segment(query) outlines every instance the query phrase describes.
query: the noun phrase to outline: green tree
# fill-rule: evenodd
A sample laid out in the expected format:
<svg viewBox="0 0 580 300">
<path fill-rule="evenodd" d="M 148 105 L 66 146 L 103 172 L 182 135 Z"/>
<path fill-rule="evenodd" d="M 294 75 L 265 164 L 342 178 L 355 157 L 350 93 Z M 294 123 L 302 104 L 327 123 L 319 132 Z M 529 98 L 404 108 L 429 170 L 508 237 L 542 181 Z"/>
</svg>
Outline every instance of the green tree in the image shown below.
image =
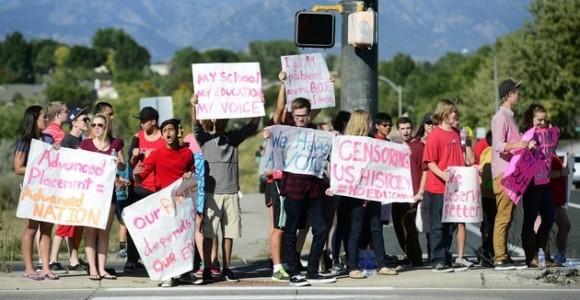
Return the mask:
<svg viewBox="0 0 580 300">
<path fill-rule="evenodd" d="M 70 53 L 66 65 L 71 68 L 75 68 L 92 69 L 102 65 L 106 63 L 107 55 L 106 50 L 100 49 L 96 49 L 78 45 L 75 45 L 70 48 Z"/>
<path fill-rule="evenodd" d="M 32 64 L 36 78 L 35 82 L 39 82 L 40 76 L 49 74 L 51 70 L 55 68 L 56 64 L 54 54 L 56 49 L 59 45 L 59 43 L 53 40 L 49 39 L 43 39 L 41 40 L 35 40 L 31 41 L 32 53 Z"/>
<path fill-rule="evenodd" d="M 22 34 L 18 32 L 14 32 L 14 33 L 7 35 L 3 43 L 0 44 L 0 82 L 5 83 L 32 83 L 34 80 L 34 74 L 31 57 L 31 47 L 27 41 L 23 38 Z"/>
</svg>

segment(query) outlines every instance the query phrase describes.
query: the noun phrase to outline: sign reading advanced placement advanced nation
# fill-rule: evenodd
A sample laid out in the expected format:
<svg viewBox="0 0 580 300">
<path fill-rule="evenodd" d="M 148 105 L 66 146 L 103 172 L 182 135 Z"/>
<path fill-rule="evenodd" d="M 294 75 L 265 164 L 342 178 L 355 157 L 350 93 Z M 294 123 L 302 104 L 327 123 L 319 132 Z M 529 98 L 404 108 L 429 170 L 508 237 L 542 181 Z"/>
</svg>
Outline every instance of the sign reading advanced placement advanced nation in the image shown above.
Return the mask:
<svg viewBox="0 0 580 300">
<path fill-rule="evenodd" d="M 331 156 L 331 188 L 335 194 L 357 198 L 388 203 L 395 202 L 413 202 L 412 179 L 411 181 L 409 148 L 405 145 L 361 136 L 339 136 L 334 138 Z"/>
<path fill-rule="evenodd" d="M 58 224 L 86 226 L 105 229 L 110 208 L 113 191 L 116 165 L 115 159 L 111 156 L 83 150 L 62 148 L 57 151 L 50 145 L 33 139 L 31 143 L 23 185 L 17 210 L 17 217 Z"/>
</svg>

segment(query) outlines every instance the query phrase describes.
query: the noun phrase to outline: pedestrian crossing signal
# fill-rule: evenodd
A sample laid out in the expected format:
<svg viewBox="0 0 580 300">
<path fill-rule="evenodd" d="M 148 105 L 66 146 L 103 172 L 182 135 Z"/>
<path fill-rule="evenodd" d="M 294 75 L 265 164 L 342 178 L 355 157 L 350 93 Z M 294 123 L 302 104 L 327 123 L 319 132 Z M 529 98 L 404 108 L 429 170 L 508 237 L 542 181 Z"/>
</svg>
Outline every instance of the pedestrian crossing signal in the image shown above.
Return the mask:
<svg viewBox="0 0 580 300">
<path fill-rule="evenodd" d="M 312 12 L 302 11 L 296 13 L 295 20 L 295 43 L 298 47 L 307 48 L 333 48 L 335 41 L 335 18 L 332 13 L 324 12 Z"/>
</svg>

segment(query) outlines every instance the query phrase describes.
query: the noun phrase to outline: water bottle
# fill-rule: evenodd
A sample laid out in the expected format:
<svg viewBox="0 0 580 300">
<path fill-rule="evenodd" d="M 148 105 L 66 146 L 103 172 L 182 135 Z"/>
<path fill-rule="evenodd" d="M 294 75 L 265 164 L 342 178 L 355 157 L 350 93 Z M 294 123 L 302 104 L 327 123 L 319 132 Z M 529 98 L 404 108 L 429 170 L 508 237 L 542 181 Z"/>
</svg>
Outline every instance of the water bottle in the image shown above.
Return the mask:
<svg viewBox="0 0 580 300">
<path fill-rule="evenodd" d="M 570 269 L 574 268 L 574 263 L 570 260 L 568 260 L 567 263 L 567 267 Z"/>
<path fill-rule="evenodd" d="M 542 248 L 539 248 L 538 253 L 538 269 L 542 270 L 543 269 L 545 268 L 545 254 Z"/>
<path fill-rule="evenodd" d="M 564 266 L 562 264 L 562 257 L 559 251 L 556 251 L 555 255 L 554 256 L 554 262 L 556 266 L 556 267 L 560 267 Z"/>
<path fill-rule="evenodd" d="M 460 131 L 461 145 L 463 147 L 465 147 L 466 143 L 466 139 L 467 139 L 468 132 L 466 127 L 462 127 Z"/>
<path fill-rule="evenodd" d="M 112 150 L 110 155 L 115 158 L 117 158 L 117 151 L 114 149 Z"/>
</svg>

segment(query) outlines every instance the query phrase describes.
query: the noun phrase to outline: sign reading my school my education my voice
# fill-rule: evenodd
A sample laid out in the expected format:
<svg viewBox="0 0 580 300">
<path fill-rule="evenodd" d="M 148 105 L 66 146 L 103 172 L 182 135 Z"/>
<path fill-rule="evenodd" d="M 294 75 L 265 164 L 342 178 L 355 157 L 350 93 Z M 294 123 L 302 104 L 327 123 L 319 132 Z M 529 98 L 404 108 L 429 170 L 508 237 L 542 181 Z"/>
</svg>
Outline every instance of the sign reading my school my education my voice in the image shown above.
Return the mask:
<svg viewBox="0 0 580 300">
<path fill-rule="evenodd" d="M 255 117 L 265 115 L 264 105 L 261 100 L 262 91 L 261 80 L 261 76 L 259 63 L 206 63 L 204 64 L 193 64 L 192 69 L 194 92 L 198 97 L 198 103 L 196 106 L 197 119 L 221 119 Z"/>
<path fill-rule="evenodd" d="M 285 89 L 286 93 L 287 103 L 291 103 L 295 99 L 300 97 L 305 98 L 310 100 L 312 109 L 331 107 L 335 107 L 335 97 L 334 86 L 324 57 L 322 53 L 309 53 L 311 54 L 290 55 L 281 57 L 282 69 L 286 74 Z"/>
<path fill-rule="evenodd" d="M 192 270 L 195 250 L 194 238 L 196 209 L 195 205 L 197 197 L 197 182 L 194 175 L 190 180 L 179 179 L 167 187 L 127 207 L 123 211 L 123 218 L 143 262 L 147 270 L 151 280 L 166 280 Z"/>
<path fill-rule="evenodd" d="M 83 150 L 62 148 L 57 151 L 47 144 L 33 139 L 31 143 L 23 185 L 17 210 L 17 217 L 58 224 L 86 226 L 105 229 L 110 208 L 114 185 L 116 162 L 111 156 Z"/>
<path fill-rule="evenodd" d="M 362 136 L 339 136 L 334 139 L 331 157 L 331 188 L 336 194 L 351 197 L 387 203 L 396 202 L 413 202 L 413 196 L 410 166 L 409 148 L 404 145 Z"/>
</svg>

